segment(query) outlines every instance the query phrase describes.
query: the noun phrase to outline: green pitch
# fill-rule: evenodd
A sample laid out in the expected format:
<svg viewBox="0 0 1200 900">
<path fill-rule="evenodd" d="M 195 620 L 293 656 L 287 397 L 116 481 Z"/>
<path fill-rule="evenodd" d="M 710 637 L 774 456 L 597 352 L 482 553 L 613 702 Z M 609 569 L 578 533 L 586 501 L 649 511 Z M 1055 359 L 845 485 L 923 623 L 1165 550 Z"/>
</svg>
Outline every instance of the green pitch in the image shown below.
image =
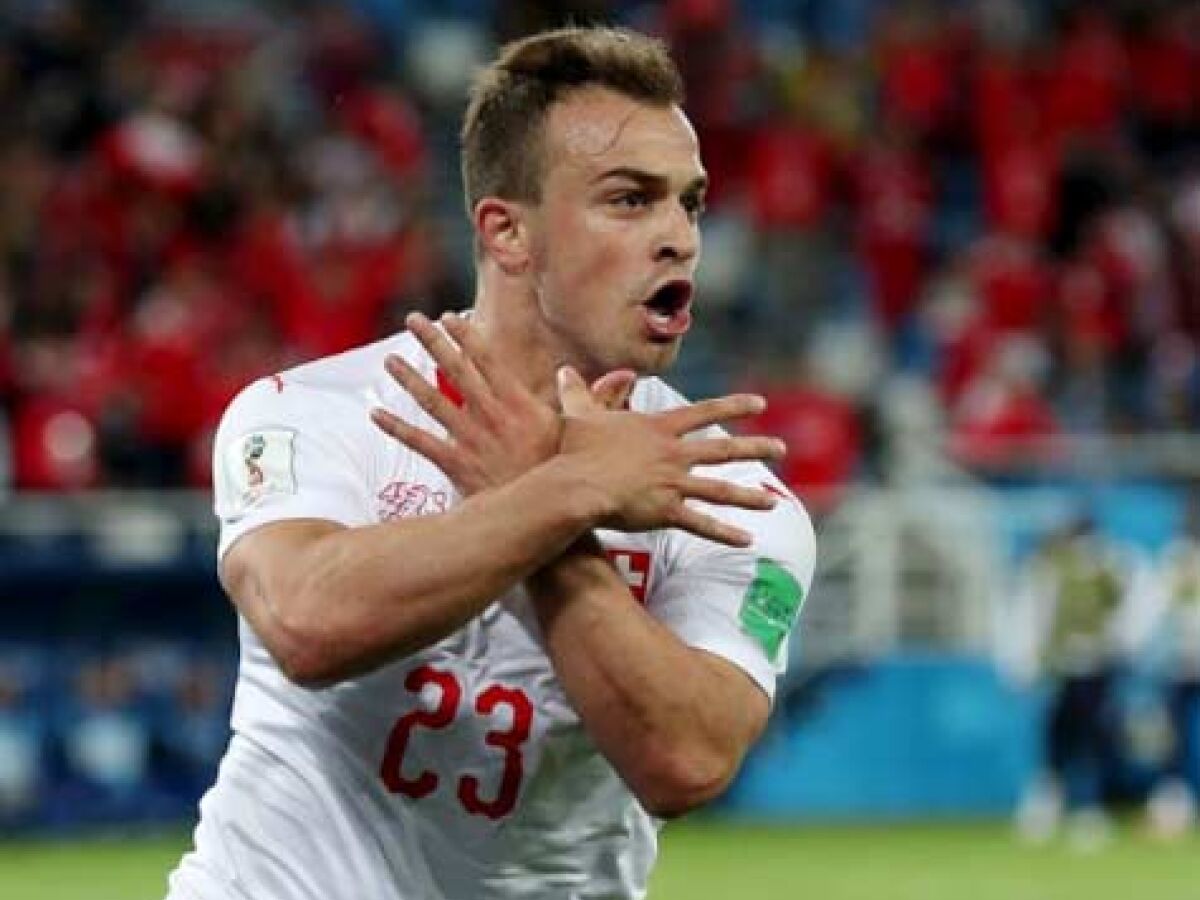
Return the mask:
<svg viewBox="0 0 1200 900">
<path fill-rule="evenodd" d="M 1200 835 L 1182 843 L 1160 844 L 1126 828 L 1106 849 L 1088 855 L 1075 852 L 1062 843 L 1034 849 L 1016 844 L 1005 826 L 972 824 L 821 827 L 754 827 L 696 822 L 670 825 L 665 833 L 661 862 L 652 885 L 651 900 L 1022 900 L 1192 900 L 1200 896 Z M 0 843 L 0 898 L 7 900 L 160 900 L 165 892 L 165 876 L 188 841 L 184 835 L 165 838 L 69 843 Z"/>
</svg>

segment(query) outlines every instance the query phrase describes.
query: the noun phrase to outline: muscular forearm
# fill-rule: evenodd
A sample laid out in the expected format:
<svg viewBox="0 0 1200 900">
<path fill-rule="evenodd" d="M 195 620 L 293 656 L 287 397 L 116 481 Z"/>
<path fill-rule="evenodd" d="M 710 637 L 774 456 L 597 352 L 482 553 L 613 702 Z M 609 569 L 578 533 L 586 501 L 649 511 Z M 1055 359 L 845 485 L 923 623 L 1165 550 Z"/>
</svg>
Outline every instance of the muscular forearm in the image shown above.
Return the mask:
<svg viewBox="0 0 1200 900">
<path fill-rule="evenodd" d="M 596 744 L 651 812 L 661 816 L 677 815 L 709 800 L 727 786 L 750 742 L 758 735 L 768 707 L 764 694 L 729 663 L 685 645 L 634 601 L 619 575 L 608 562 L 590 533 L 571 547 L 570 551 L 534 574 L 527 582 L 558 677 Z"/>
<path fill-rule="evenodd" d="M 515 584 L 562 551 L 596 518 L 585 490 L 563 462 L 553 460 L 500 488 L 475 495 L 448 513 L 353 529 L 330 526 L 296 553 L 280 553 L 272 566 L 256 566 L 248 582 L 229 586 L 241 609 L 289 676 L 301 683 L 319 685 L 339 681 L 430 645 L 456 630 Z"/>
</svg>

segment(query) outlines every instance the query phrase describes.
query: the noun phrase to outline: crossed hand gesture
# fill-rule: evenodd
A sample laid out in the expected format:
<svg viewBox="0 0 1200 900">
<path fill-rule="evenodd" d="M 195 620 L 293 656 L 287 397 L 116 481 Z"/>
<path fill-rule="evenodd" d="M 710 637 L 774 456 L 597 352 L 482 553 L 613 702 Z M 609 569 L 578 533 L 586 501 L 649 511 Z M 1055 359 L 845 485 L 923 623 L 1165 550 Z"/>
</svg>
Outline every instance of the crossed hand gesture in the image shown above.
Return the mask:
<svg viewBox="0 0 1200 900">
<path fill-rule="evenodd" d="M 462 395 L 462 406 L 452 402 L 403 359 L 393 355 L 385 362 L 389 373 L 445 431 L 444 437 L 413 425 L 380 408 L 372 412 L 376 426 L 438 466 L 464 496 L 502 485 L 555 458 L 587 488 L 595 504 L 595 525 L 628 532 L 673 527 L 731 546 L 746 546 L 751 540 L 749 533 L 687 504 L 691 500 L 755 510 L 770 509 L 777 499 L 767 491 L 693 473 L 693 467 L 748 460 L 770 460 L 783 456 L 783 442 L 763 436 L 691 436 L 693 432 L 761 412 L 764 401 L 755 395 L 733 394 L 657 413 L 639 413 L 621 409 L 635 382 L 635 374 L 624 370 L 606 374 L 589 387 L 575 370 L 565 366 L 558 372 L 559 411 L 533 394 L 494 356 L 474 325 L 454 313 L 442 316 L 440 329 L 424 316 L 414 312 L 405 323 Z"/>
</svg>

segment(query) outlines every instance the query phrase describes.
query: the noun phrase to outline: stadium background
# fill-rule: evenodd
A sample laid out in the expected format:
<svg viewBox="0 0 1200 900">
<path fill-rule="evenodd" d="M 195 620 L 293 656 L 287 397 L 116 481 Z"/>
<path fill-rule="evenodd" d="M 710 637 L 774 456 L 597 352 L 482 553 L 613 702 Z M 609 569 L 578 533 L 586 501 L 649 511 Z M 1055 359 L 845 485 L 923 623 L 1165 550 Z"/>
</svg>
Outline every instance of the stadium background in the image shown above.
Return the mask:
<svg viewBox="0 0 1200 900">
<path fill-rule="evenodd" d="M 1167 548 L 1185 532 L 1200 460 L 1200 3 L 1030 0 L 673 0 L 669 2 L 110 0 L 8 0 L 0 11 L 0 670 L 0 893 L 7 897 L 155 896 L 222 747 L 234 652 L 233 619 L 213 576 L 214 527 L 206 500 L 210 433 L 225 403 L 250 379 L 393 331 L 406 310 L 459 308 L 470 294 L 470 243 L 457 183 L 455 129 L 469 75 L 498 42 L 562 20 L 622 22 L 665 37 L 683 68 L 712 183 L 697 325 L 673 382 L 694 395 L 752 386 L 772 398 L 760 426 L 789 440 L 785 475 L 815 513 L 821 542 L 817 579 L 770 730 L 717 810 L 667 840 L 661 896 L 959 897 L 1101 897 L 1132 878 L 1144 898 L 1196 896 L 1200 864 L 1142 834 L 1140 808 L 1169 754 L 1160 635 L 1135 615 L 1123 629 L 1114 757 L 1105 762 L 1104 791 L 1128 820 L 1104 852 L 1063 843 L 1032 850 L 1010 838 L 1007 822 L 1041 764 L 1046 692 L 1014 608 L 1036 549 L 1083 516 L 1119 551 L 1131 590 L 1153 591 Z M 747 819 L 788 825 L 740 831 Z"/>
</svg>

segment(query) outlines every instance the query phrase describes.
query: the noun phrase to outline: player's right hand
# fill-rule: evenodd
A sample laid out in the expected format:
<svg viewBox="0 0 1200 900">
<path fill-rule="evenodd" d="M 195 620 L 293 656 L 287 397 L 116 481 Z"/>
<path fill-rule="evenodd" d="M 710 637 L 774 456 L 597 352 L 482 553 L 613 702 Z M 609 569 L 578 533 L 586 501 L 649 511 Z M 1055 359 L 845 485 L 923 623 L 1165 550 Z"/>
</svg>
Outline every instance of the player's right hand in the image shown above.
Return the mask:
<svg viewBox="0 0 1200 900">
<path fill-rule="evenodd" d="M 443 438 L 411 424 L 383 408 L 372 411 L 372 419 L 379 428 L 436 464 L 464 496 L 504 484 L 546 460 L 557 451 L 561 425 L 556 411 L 536 397 L 494 357 L 476 329 L 466 320 L 454 314 L 443 315 L 440 328 L 419 312 L 408 315 L 406 325 L 462 395 L 462 406 L 454 404 L 399 355 L 390 356 L 385 363 L 388 372 L 446 432 Z"/>
<path fill-rule="evenodd" d="M 388 372 L 447 433 L 442 437 L 407 422 L 384 408 L 373 410 L 372 419 L 379 428 L 438 466 L 464 496 L 504 484 L 556 454 L 561 439 L 561 418 L 556 410 L 529 391 L 491 352 L 472 322 L 451 312 L 440 319 L 444 332 L 420 312 L 408 315 L 406 325 L 462 395 L 463 405 L 457 406 L 400 356 L 390 356 L 385 363 Z M 619 409 L 625 405 L 637 379 L 632 370 L 619 370 L 602 375 L 588 390 L 602 408 Z"/>
<path fill-rule="evenodd" d="M 738 461 L 767 461 L 780 458 L 786 449 L 779 439 L 761 436 L 688 437 L 696 431 L 762 412 L 765 401 L 757 395 L 739 394 L 725 396 L 658 413 L 636 413 L 607 408 L 597 400 L 579 374 L 568 366 L 559 371 L 558 389 L 564 417 L 560 452 L 573 462 L 575 471 L 596 491 L 602 526 L 624 531 L 645 531 L 672 526 L 730 546 L 747 546 L 751 541 L 750 533 L 688 504 L 690 500 L 754 510 L 772 509 L 778 499 L 765 489 L 751 488 L 722 479 L 693 474 L 692 467 Z"/>
</svg>

